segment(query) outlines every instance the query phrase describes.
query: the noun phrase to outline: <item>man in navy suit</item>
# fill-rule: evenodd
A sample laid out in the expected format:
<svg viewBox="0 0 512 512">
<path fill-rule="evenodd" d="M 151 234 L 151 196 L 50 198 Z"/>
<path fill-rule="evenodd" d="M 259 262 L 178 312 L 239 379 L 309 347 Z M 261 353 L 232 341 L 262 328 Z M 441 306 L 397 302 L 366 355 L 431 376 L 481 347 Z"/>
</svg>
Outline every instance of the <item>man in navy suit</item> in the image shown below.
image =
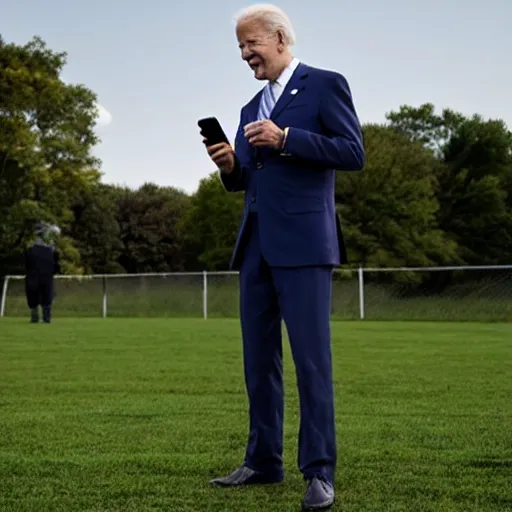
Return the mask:
<svg viewBox="0 0 512 512">
<path fill-rule="evenodd" d="M 346 262 L 346 253 L 341 228 L 334 203 L 335 170 L 354 171 L 363 169 L 365 159 L 361 129 L 347 82 L 341 74 L 304 65 L 293 57 L 289 47 L 294 43 L 293 29 L 286 14 L 274 6 L 258 5 L 244 10 L 238 18 L 236 30 L 242 57 L 248 63 L 256 79 L 267 81 L 266 85 L 242 110 L 234 149 L 227 144 L 206 145 L 209 155 L 220 171 L 220 177 L 228 192 L 245 191 L 246 207 L 230 267 L 240 271 L 240 304 L 245 376 L 250 408 L 249 438 L 243 464 L 230 475 L 212 480 L 213 484 L 225 486 L 280 482 L 283 478 L 283 397 L 281 320 L 286 324 L 296 370 L 300 402 L 299 467 L 308 484 L 302 504 L 305 510 L 329 508 L 334 501 L 334 477 L 337 453 L 336 448 L 330 329 L 332 267 Z"/>
</svg>

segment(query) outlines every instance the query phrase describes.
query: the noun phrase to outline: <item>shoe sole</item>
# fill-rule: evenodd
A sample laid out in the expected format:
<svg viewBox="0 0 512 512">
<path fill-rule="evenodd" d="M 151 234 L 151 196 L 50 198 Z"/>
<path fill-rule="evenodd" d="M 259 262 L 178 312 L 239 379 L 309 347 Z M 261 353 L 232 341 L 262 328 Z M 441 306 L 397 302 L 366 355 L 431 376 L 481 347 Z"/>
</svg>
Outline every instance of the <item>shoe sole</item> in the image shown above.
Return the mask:
<svg viewBox="0 0 512 512">
<path fill-rule="evenodd" d="M 305 512 L 309 512 L 322 511 L 330 509 L 334 504 L 335 500 L 334 499 L 317 506 L 312 507 L 302 504 L 302 511 Z"/>
<path fill-rule="evenodd" d="M 263 481 L 265 480 L 251 482 L 239 483 L 235 484 L 227 483 L 212 480 L 208 483 L 214 487 L 220 487 L 224 488 L 237 487 L 249 486 L 260 485 L 277 485 L 281 484 L 284 480 L 272 481 Z"/>
</svg>

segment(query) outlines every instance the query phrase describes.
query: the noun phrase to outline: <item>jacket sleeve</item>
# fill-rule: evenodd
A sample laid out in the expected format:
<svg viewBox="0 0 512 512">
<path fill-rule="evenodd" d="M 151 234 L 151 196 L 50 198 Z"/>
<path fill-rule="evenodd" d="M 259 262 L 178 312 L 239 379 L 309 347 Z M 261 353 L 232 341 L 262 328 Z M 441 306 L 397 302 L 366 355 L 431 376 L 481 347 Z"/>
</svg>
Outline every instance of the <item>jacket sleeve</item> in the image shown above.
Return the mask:
<svg viewBox="0 0 512 512">
<path fill-rule="evenodd" d="M 25 271 L 27 275 L 31 270 L 31 263 L 30 248 L 29 250 L 28 248 L 24 250 L 24 261 Z"/>
<path fill-rule="evenodd" d="M 61 263 L 60 254 L 58 250 L 54 250 L 53 254 L 54 260 L 54 274 L 60 274 L 61 272 Z"/>
<path fill-rule="evenodd" d="M 228 192 L 238 192 L 246 190 L 246 169 L 241 166 L 240 162 L 235 155 L 235 167 L 230 174 L 223 173 L 222 171 L 219 171 L 219 176 L 224 187 Z"/>
<path fill-rule="evenodd" d="M 247 187 L 247 171 L 236 152 L 236 149 L 239 143 L 244 136 L 243 131 L 244 121 L 244 110 L 242 109 L 240 117 L 240 120 L 235 139 L 234 149 L 235 153 L 235 166 L 232 172 L 229 174 L 224 173 L 219 170 L 219 177 L 225 189 L 229 192 L 236 192 L 245 191 Z"/>
<path fill-rule="evenodd" d="M 361 170 L 365 164 L 365 156 L 363 138 L 360 123 L 355 110 L 349 85 L 344 77 L 337 73 L 329 73 L 324 93 L 320 102 L 320 118 L 324 128 L 325 134 L 314 133 L 303 129 L 290 127 L 283 151 L 295 157 L 302 158 L 340 171 Z"/>
</svg>

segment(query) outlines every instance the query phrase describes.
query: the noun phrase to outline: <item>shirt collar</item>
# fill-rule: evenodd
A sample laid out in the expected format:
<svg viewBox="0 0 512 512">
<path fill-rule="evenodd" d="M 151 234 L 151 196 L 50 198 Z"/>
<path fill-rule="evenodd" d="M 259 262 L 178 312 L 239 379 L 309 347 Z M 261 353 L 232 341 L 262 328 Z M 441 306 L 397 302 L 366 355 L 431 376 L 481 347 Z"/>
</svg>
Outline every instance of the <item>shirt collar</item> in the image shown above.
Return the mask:
<svg viewBox="0 0 512 512">
<path fill-rule="evenodd" d="M 283 71 L 274 83 L 278 85 L 283 88 L 284 88 L 290 79 L 300 62 L 297 58 L 294 57 L 287 67 Z"/>
</svg>

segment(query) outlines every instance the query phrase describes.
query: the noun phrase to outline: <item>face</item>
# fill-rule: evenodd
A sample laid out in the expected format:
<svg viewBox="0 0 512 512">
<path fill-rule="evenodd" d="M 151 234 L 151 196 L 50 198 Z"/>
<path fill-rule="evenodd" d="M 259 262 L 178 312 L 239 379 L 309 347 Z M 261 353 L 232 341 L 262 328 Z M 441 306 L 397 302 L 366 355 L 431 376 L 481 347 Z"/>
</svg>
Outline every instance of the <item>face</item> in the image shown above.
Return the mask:
<svg viewBox="0 0 512 512">
<path fill-rule="evenodd" d="M 254 73 L 255 78 L 259 80 L 273 80 L 277 78 L 286 65 L 286 56 L 284 40 L 282 33 L 273 34 L 269 33 L 268 29 L 258 20 L 254 19 L 250 19 L 240 23 L 237 28 L 237 37 L 241 53 L 242 59 L 246 61 Z"/>
</svg>

